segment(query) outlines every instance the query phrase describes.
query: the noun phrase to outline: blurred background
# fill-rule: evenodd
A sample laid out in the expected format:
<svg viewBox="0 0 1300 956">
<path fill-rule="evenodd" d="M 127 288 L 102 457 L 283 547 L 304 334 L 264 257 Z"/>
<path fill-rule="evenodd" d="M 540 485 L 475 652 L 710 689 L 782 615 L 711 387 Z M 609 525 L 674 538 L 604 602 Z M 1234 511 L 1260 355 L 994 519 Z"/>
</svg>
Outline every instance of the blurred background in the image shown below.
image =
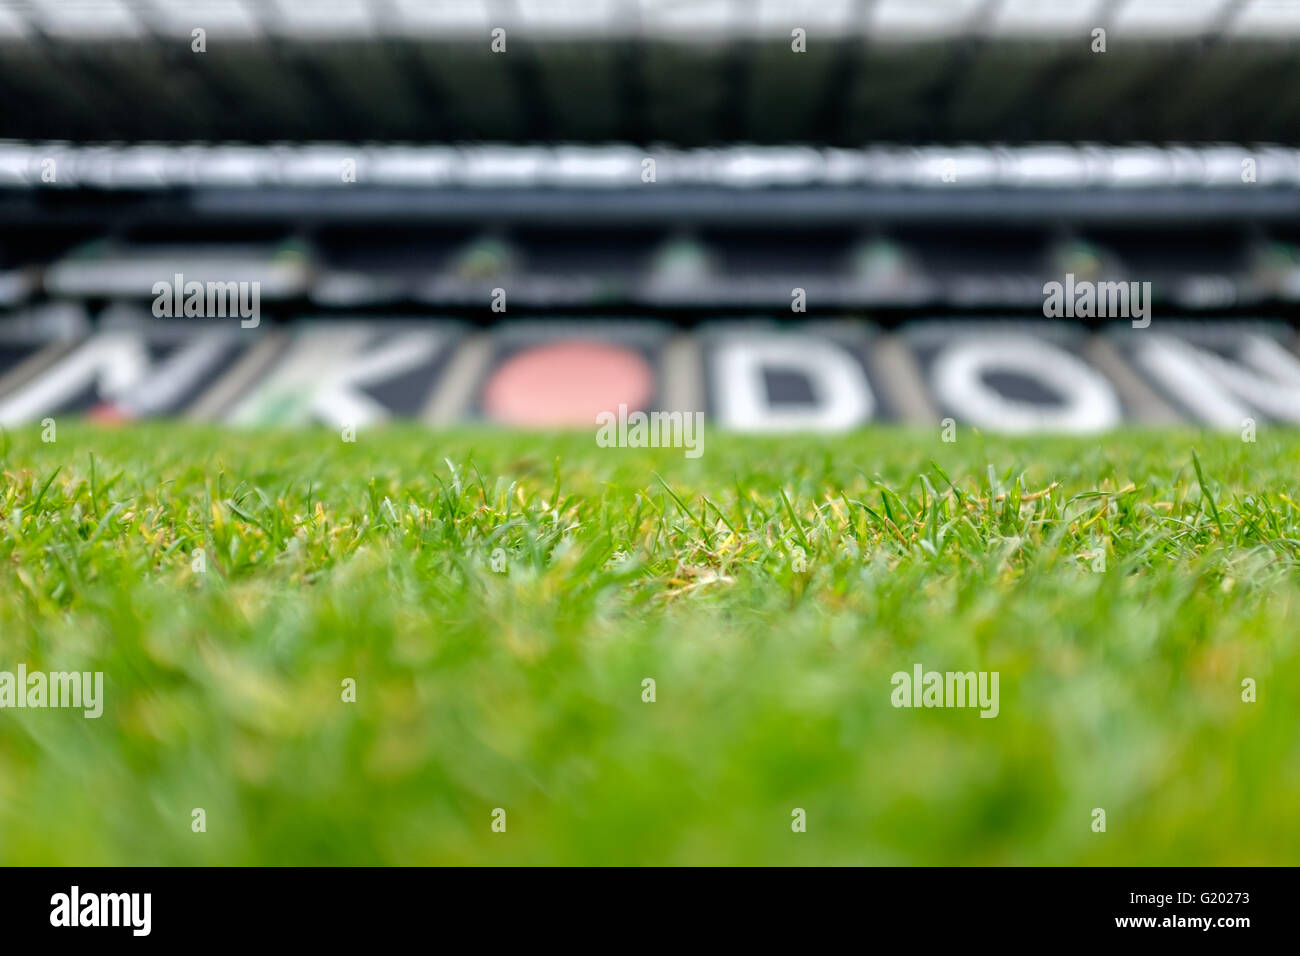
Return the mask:
<svg viewBox="0 0 1300 956">
<path fill-rule="evenodd" d="M 590 426 L 593 413 L 619 404 L 704 410 L 726 427 L 843 429 L 874 420 L 932 423 L 946 416 L 992 429 L 1092 431 L 1127 422 L 1187 421 L 1233 429 L 1245 418 L 1300 422 L 1300 369 L 1293 326 L 1300 293 L 1300 57 L 1300 4 L 1291 0 L 691 0 L 294 0 L 0 0 L 0 425 L 63 414 L 365 424 L 390 418 Z M 1149 282 L 1152 323 L 1044 318 L 1044 282 Z M 157 283 L 255 283 L 257 316 L 157 315 Z M 588 374 L 609 361 L 632 370 L 626 377 Z"/>
<path fill-rule="evenodd" d="M 18 863 L 1178 863 L 1289 863 L 1300 857 L 1296 555 L 1300 404 L 1300 0 L 0 0 L 0 565 L 11 569 L 0 617 L 0 666 L 105 673 L 105 721 L 24 709 L 0 738 L 0 859 Z M 915 665 L 1001 673 L 1001 717 L 890 706 L 888 675 Z M 622 407 L 704 412 L 706 457 L 672 446 L 617 453 L 593 441 L 597 414 Z M 1048 284 L 1141 292 L 1134 314 L 1048 314 Z M 510 841 L 488 830 L 492 807 L 510 809 Z M 1078 440 L 1069 435 L 1169 423 L 1188 425 Z M 409 421 L 352 443 L 349 427 Z M 793 836 L 791 807 L 809 810 L 808 833 Z M 1093 808 L 1112 813 L 1109 836 L 1091 829 Z M 640 697 L 647 674 L 660 681 L 660 704 Z M 190 830 L 193 808 L 210 815 L 206 838 Z"/>
</svg>

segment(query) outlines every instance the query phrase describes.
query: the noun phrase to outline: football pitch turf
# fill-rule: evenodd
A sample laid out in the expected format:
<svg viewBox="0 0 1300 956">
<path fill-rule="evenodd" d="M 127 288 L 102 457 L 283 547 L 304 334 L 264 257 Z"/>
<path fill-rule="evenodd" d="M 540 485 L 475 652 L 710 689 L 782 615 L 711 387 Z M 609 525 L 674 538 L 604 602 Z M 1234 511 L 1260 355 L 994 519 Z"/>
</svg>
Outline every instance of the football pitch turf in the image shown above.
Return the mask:
<svg viewBox="0 0 1300 956">
<path fill-rule="evenodd" d="M 0 673 L 103 672 L 102 715 L 15 703 L 0 710 L 0 863 L 7 864 L 913 864 L 1295 864 L 1300 849 L 1300 432 L 1261 430 L 1257 442 L 1187 431 L 1127 431 L 1091 438 L 1014 438 L 877 429 L 834 438 L 710 436 L 699 460 L 672 449 L 596 448 L 591 432 L 564 435 L 393 427 L 361 432 L 351 444 L 332 431 L 239 431 L 171 424 L 108 428 L 60 423 L 54 444 L 33 425 L 0 437 Z M 998 673 L 996 717 L 971 707 L 896 707 L 892 674 L 925 671 Z"/>
</svg>

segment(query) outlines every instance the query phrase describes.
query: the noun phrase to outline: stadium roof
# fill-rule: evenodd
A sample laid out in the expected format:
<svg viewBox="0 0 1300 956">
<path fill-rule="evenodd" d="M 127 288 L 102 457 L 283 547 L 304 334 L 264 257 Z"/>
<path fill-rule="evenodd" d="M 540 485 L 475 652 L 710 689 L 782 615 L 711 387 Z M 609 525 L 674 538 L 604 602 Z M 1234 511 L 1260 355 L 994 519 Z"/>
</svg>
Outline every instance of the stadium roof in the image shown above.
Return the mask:
<svg viewBox="0 0 1300 956">
<path fill-rule="evenodd" d="M 366 34 L 439 36 L 477 36 L 495 26 L 517 27 L 536 39 L 585 37 L 668 36 L 680 38 L 787 37 L 794 26 L 829 37 L 870 35 L 873 39 L 943 37 L 970 34 L 997 36 L 1066 36 L 1100 25 L 1131 34 L 1181 36 L 1214 33 L 1269 36 L 1300 34 L 1300 5 L 1284 0 L 967 0 L 759 0 L 755 3 L 722 0 L 346 0 L 3 0 L 0 4 L 0 36 L 45 35 L 84 39 L 155 34 L 188 36 L 195 26 L 229 36 L 257 36 L 267 32 L 304 37 L 353 37 Z"/>
<path fill-rule="evenodd" d="M 1271 92 L 1299 88 L 1300 3 L 1271 0 L 814 0 L 781 3 L 732 0 L 445 0 L 0 0 L 0 137 L 19 139 L 123 140 L 635 142 L 693 146 L 740 142 L 858 145 L 874 142 L 1101 140 L 1300 142 L 1300 100 Z M 495 28 L 505 29 L 505 49 L 491 47 Z M 791 35 L 796 28 L 807 32 L 799 52 Z M 1092 33 L 1106 30 L 1104 53 Z"/>
</svg>

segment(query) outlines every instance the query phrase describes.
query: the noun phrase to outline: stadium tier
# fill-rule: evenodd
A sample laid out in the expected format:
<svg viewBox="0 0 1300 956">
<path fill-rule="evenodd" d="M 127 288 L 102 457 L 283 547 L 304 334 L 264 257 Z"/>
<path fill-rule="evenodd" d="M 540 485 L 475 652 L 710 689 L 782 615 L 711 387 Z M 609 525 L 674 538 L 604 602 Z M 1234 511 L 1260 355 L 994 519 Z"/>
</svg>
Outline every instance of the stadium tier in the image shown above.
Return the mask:
<svg viewBox="0 0 1300 956">
<path fill-rule="evenodd" d="M 1186 421 L 1236 429 L 1245 420 L 1300 422 L 1300 373 L 1290 321 L 1300 296 L 1300 151 L 1278 145 L 947 147 L 652 149 L 563 146 L 101 146 L 11 142 L 0 146 L 0 216 L 3 220 L 0 425 L 78 411 L 109 419 L 179 416 L 228 421 L 367 425 L 390 418 L 585 427 L 610 407 L 706 412 L 715 423 L 738 430 L 843 429 L 875 420 L 933 424 L 947 417 L 988 429 L 1093 431 L 1128 422 Z"/>
<path fill-rule="evenodd" d="M 1093 329 L 1048 321 L 914 322 L 888 332 L 865 321 L 805 322 L 795 328 L 758 320 L 711 322 L 686 332 L 669 325 L 638 320 L 515 322 L 486 329 L 447 320 L 301 320 L 283 328 L 216 319 L 155 319 L 144 309 L 114 305 L 93 330 L 80 308 L 65 304 L 33 309 L 0 326 L 0 425 L 12 426 L 66 414 L 86 414 L 105 422 L 170 416 L 244 424 L 321 424 L 346 429 L 407 417 L 441 425 L 472 421 L 524 427 L 594 427 L 598 415 L 614 409 L 706 414 L 714 425 L 738 431 L 840 431 L 876 421 L 937 425 L 946 419 L 997 431 L 1093 432 L 1124 424 L 1186 422 L 1234 430 L 1255 422 L 1300 423 L 1300 364 L 1291 327 L 1270 323 L 1160 321 L 1140 330 L 1121 323 Z"/>
<path fill-rule="evenodd" d="M 326 145 L 269 147 L 132 145 L 111 147 L 11 142 L 0 146 L 0 305 L 12 307 L 43 299 L 150 301 L 154 283 L 180 274 L 196 281 L 257 281 L 268 317 L 287 319 L 295 309 L 399 309 L 420 314 L 455 308 L 469 318 L 498 319 L 530 310 L 669 309 L 685 322 L 700 310 L 802 312 L 816 314 L 869 307 L 892 316 L 918 310 L 1042 310 L 1044 283 L 1070 275 L 1092 281 L 1148 281 L 1161 313 L 1266 310 L 1286 319 L 1300 293 L 1300 150 L 1269 145 L 960 147 L 832 149 L 765 147 L 690 150 L 520 146 L 420 147 Z"/>
</svg>

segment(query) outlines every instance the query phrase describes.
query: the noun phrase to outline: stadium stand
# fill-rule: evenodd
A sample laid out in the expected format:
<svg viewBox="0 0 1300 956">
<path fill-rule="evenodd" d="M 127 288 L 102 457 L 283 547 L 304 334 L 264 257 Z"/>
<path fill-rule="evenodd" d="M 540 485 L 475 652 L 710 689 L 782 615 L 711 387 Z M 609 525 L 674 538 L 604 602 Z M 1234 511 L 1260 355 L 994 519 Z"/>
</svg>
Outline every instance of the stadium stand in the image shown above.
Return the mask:
<svg viewBox="0 0 1300 956">
<path fill-rule="evenodd" d="M 114 419 L 167 415 L 245 421 L 497 420 L 524 425 L 499 382 L 558 398 L 542 423 L 583 425 L 614 400 L 707 410 L 719 423 L 740 429 L 848 427 L 872 419 L 931 422 L 948 415 L 989 428 L 1093 430 L 1128 421 L 1186 420 L 1229 427 L 1245 416 L 1300 422 L 1300 371 L 1292 326 L 1300 290 L 1300 114 L 1295 56 L 1300 6 L 1280 1 L 1036 2 L 551 2 L 37 0 L 0 3 L 0 127 L 0 424 L 74 410 Z M 559 396 L 602 360 L 644 371 L 650 386 Z M 520 357 L 567 340 L 604 346 L 553 360 L 551 378 L 518 376 Z M 1055 314 L 1045 301 L 1050 283 L 1067 290 Z"/>
</svg>

